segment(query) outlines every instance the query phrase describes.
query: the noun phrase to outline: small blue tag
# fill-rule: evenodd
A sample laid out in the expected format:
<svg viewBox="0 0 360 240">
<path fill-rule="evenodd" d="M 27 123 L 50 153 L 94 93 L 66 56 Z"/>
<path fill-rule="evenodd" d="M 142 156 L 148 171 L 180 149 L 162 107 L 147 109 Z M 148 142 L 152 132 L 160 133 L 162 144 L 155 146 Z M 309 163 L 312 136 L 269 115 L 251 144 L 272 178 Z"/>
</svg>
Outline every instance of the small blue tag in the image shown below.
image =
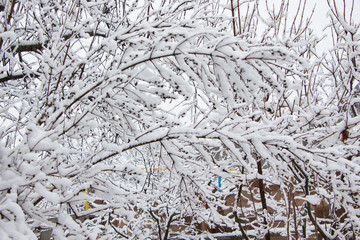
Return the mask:
<svg viewBox="0 0 360 240">
<path fill-rule="evenodd" d="M 221 177 L 218 177 L 218 182 L 219 192 L 222 192 L 221 187 Z"/>
</svg>

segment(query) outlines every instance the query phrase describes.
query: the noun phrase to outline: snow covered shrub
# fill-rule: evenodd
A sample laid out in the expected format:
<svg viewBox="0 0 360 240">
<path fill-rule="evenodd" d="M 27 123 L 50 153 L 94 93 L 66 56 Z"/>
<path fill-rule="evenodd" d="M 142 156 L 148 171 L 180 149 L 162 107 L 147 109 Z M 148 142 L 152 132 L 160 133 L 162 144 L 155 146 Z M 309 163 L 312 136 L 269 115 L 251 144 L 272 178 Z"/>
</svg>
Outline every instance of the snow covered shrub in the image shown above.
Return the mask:
<svg viewBox="0 0 360 240">
<path fill-rule="evenodd" d="M 257 1 L 231 1 L 225 5 L 220 1 L 125 1 L 113 0 L 102 2 L 89 0 L 69 1 L 20 0 L 0 3 L 1 22 L 0 41 L 0 106 L 1 129 L 0 234 L 6 239 L 34 239 L 47 230 L 56 239 L 168 239 L 174 236 L 185 239 L 197 235 L 209 236 L 216 231 L 233 231 L 247 238 L 270 238 L 271 234 L 305 238 L 316 233 L 327 239 L 347 239 L 359 237 L 359 170 L 357 98 L 358 92 L 357 48 L 358 28 L 342 18 L 331 5 L 333 22 L 339 41 L 332 53 L 333 60 L 319 59 L 315 51 L 317 39 L 310 30 L 310 20 L 286 20 L 290 1 L 283 1 L 280 10 L 268 11 L 268 19 L 261 15 Z M 327 205 L 331 212 L 319 219 L 315 209 L 321 204 Z M 220 176 L 223 182 L 220 190 L 217 181 Z M 288 29 L 282 21 L 292 23 Z M 248 10 L 246 15 L 241 15 L 243 8 Z"/>
</svg>

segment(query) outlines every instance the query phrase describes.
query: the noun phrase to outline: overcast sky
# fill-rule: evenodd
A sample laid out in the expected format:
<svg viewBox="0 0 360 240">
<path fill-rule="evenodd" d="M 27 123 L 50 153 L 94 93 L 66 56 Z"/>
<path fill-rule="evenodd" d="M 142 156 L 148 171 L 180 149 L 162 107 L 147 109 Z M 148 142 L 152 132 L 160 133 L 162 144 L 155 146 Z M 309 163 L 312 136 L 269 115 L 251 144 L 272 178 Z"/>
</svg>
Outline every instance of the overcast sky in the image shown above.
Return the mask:
<svg viewBox="0 0 360 240">
<path fill-rule="evenodd" d="M 312 5 L 316 4 L 313 22 L 313 27 L 317 33 L 330 35 L 331 33 L 329 30 L 324 32 L 325 31 L 323 31 L 326 26 L 330 24 L 330 21 L 328 16 L 328 12 L 329 8 L 326 0 L 318 0 L 316 1 L 312 1 L 315 3 L 309 3 Z M 335 2 L 341 11 L 343 12 L 344 8 L 344 1 L 346 5 L 346 16 L 350 15 L 350 8 L 352 4 L 352 0 L 335 0 Z M 359 0 L 354 0 L 353 20 L 357 25 L 360 21 L 360 7 Z M 322 46 L 322 47 L 326 48 L 326 41 L 323 41 Z M 349 21 L 348 16 L 347 18 Z"/>
<path fill-rule="evenodd" d="M 328 30 L 324 30 L 326 26 L 330 24 L 330 19 L 328 16 L 329 8 L 326 0 L 307 0 L 307 6 L 306 11 L 308 17 L 311 13 L 312 10 L 315 6 L 315 11 L 312 20 L 312 27 L 315 31 L 319 38 L 326 34 L 328 36 L 332 33 Z M 353 19 L 356 24 L 360 24 L 360 0 L 328 0 L 332 3 L 334 1 L 341 12 L 344 10 L 344 5 L 346 5 L 346 15 L 349 16 L 351 6 L 354 1 Z M 322 52 L 331 47 L 331 40 L 329 37 L 321 42 L 318 50 Z M 290 4 L 291 4 L 289 12 L 293 17 L 296 13 L 298 4 L 300 0 L 290 0 Z M 267 0 L 271 5 L 275 3 L 275 6 L 279 6 L 282 0 Z M 261 7 L 265 5 L 266 0 L 260 0 Z M 301 1 L 304 2 L 304 0 Z"/>
</svg>

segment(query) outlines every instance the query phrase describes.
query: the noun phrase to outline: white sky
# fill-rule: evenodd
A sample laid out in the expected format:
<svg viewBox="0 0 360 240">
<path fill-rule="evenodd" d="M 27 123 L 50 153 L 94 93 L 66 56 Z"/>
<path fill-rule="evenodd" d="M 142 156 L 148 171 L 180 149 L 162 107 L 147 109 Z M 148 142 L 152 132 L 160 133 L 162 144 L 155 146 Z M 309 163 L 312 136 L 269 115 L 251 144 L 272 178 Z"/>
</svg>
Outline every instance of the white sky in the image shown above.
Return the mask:
<svg viewBox="0 0 360 240">
<path fill-rule="evenodd" d="M 320 51 L 325 50 L 327 46 L 325 45 L 331 46 L 331 41 L 330 37 L 329 37 L 331 33 L 329 29 L 328 29 L 324 31 L 325 27 L 330 24 L 330 20 L 328 16 L 329 8 L 326 0 L 319 0 L 315 1 L 316 2 L 316 6 L 314 16 L 312 23 L 312 26 L 318 35 L 324 34 L 328 35 L 328 38 L 323 40 L 323 41 L 320 46 Z M 344 2 L 346 6 L 346 16 L 350 16 L 350 8 L 352 4 L 352 0 L 335 0 L 335 2 L 339 8 L 342 13 L 344 9 Z M 358 0 L 354 0 L 353 21 L 353 23 L 359 24 L 360 22 L 360 1 Z M 314 5 L 314 3 L 310 3 L 310 4 Z M 347 20 L 349 20 L 348 17 Z"/>
<path fill-rule="evenodd" d="M 326 34 L 328 37 L 321 42 L 318 47 L 319 52 L 325 51 L 331 47 L 331 38 L 329 37 L 331 33 L 329 29 L 325 30 L 326 26 L 330 24 L 330 18 L 328 17 L 329 9 L 328 5 L 327 0 L 307 0 L 306 16 L 310 16 L 312 10 L 315 5 L 315 11 L 312 19 L 312 23 L 311 27 L 315 30 L 316 35 L 320 38 Z M 339 10 L 343 13 L 345 4 L 346 8 L 346 16 L 349 16 L 351 6 L 354 1 L 353 19 L 353 23 L 358 24 L 360 23 L 360 0 L 328 0 L 332 3 L 335 2 Z M 294 16 L 296 13 L 298 4 L 300 0 L 290 0 L 290 15 Z M 279 7 L 281 0 L 260 0 L 260 5 L 263 9 L 267 1 L 270 6 L 274 5 Z M 301 1 L 304 2 L 304 0 Z"/>
</svg>

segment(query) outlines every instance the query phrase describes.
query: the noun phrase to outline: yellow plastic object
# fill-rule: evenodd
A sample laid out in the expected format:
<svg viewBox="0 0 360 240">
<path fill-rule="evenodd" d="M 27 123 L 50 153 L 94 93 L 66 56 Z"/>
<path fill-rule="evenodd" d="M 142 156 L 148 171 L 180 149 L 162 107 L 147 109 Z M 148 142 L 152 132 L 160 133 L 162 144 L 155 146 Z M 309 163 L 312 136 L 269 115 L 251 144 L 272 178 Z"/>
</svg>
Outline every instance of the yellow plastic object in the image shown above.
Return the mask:
<svg viewBox="0 0 360 240">
<path fill-rule="evenodd" d="M 154 171 L 166 171 L 169 169 L 165 168 L 153 168 Z M 141 168 L 141 170 L 147 170 L 145 168 Z"/>
<path fill-rule="evenodd" d="M 85 204 L 85 210 L 87 211 L 89 208 L 89 202 L 86 201 Z M 88 189 L 85 190 L 86 195 L 88 195 Z"/>
</svg>

